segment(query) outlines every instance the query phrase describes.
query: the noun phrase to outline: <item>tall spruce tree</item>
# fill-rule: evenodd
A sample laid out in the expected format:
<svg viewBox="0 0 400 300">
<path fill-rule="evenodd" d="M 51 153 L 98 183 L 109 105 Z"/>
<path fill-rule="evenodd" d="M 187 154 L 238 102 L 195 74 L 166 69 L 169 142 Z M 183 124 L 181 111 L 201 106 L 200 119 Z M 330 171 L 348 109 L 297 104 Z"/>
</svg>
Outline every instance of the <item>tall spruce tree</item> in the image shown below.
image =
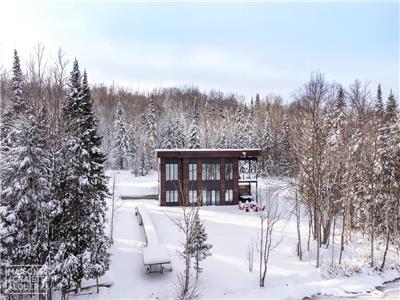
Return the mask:
<svg viewBox="0 0 400 300">
<path fill-rule="evenodd" d="M 103 165 L 105 158 L 100 149 L 101 138 L 97 135 L 96 122 L 92 110 L 92 103 L 86 73 L 83 77 L 83 84 L 78 63 L 75 59 L 69 82 L 67 96 L 63 106 L 63 126 L 65 130 L 60 155 L 62 159 L 57 162 L 57 178 L 54 190 L 55 196 L 60 204 L 61 210 L 52 224 L 52 241 L 55 255 L 49 265 L 50 277 L 54 286 L 63 291 L 63 295 L 72 287 L 79 288 L 83 277 L 96 278 L 102 274 L 108 269 L 109 259 L 107 251 L 109 243 L 104 231 L 107 189 Z"/>
<path fill-rule="evenodd" d="M 131 150 L 129 142 L 128 127 L 126 113 L 122 103 L 118 102 L 116 110 L 114 125 L 113 149 L 111 154 L 113 159 L 115 163 L 114 164 L 117 169 L 124 169 L 128 168 L 128 166 L 131 160 Z"/>
<path fill-rule="evenodd" d="M 0 259 L 0 268 L 12 264 L 42 264 L 47 255 L 48 221 L 48 204 L 50 188 L 50 158 L 46 141 L 48 133 L 48 126 L 42 115 L 36 116 L 32 114 L 32 109 L 26 106 L 23 96 L 23 77 L 19 63 L 19 58 L 15 50 L 12 78 L 12 85 L 13 93 L 10 106 L 7 110 L 7 127 L 3 132 L 2 141 L 7 145 L 2 150 L 0 161 L 0 177 L 1 185 L 0 208 Z M 3 283 L 7 283 L 8 278 L 0 278 Z M 7 293 L 8 286 L 4 285 Z"/>
<path fill-rule="evenodd" d="M 88 185 L 86 190 L 85 188 L 86 221 L 84 234 L 87 238 L 88 245 L 82 255 L 83 273 L 86 278 L 93 278 L 97 279 L 107 271 L 109 267 L 109 256 L 108 249 L 110 245 L 110 241 L 105 232 L 106 213 L 107 207 L 106 200 L 108 193 L 107 182 L 104 169 L 104 163 L 106 159 L 100 149 L 101 145 L 101 138 L 97 132 L 97 122 L 93 113 L 93 102 L 91 98 L 91 93 L 87 78 L 86 70 L 83 74 L 82 87 L 82 95 L 83 121 L 81 129 L 82 146 L 85 151 L 86 155 L 84 156 L 87 167 L 87 173 Z"/>
</svg>

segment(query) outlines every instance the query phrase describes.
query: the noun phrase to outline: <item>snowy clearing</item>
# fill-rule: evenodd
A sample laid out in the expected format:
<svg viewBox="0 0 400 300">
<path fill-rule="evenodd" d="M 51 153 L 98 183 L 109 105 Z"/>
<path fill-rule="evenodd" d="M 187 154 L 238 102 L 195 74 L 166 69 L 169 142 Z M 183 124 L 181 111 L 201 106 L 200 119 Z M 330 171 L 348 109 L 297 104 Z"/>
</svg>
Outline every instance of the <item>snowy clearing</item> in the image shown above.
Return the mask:
<svg viewBox="0 0 400 300">
<path fill-rule="evenodd" d="M 314 252 L 305 252 L 305 262 L 300 262 L 295 253 L 295 248 L 297 239 L 295 218 L 288 215 L 280 221 L 275 237 L 282 240 L 277 249 L 272 252 L 265 287 L 258 287 L 258 277 L 257 252 L 253 273 L 249 272 L 246 257 L 249 241 L 257 241 L 259 221 L 256 213 L 240 211 L 237 206 L 207 206 L 200 209 L 201 217 L 204 221 L 212 248 L 212 255 L 203 262 L 204 271 L 200 276 L 199 283 L 203 299 L 221 298 L 230 299 L 300 299 L 320 293 L 345 297 L 349 293 L 360 293 L 372 290 L 384 282 L 400 277 L 400 272 L 394 269 L 378 274 L 366 267 L 367 261 L 364 256 L 368 253 L 368 243 L 359 238 L 353 240 L 354 248 L 348 246 L 345 251 L 345 263 L 353 270 L 356 265 L 361 273 L 350 277 L 339 275 L 335 277 L 327 275 L 326 268 L 316 269 L 314 265 Z M 177 253 L 181 246 L 181 234 L 169 218 L 181 215 L 180 207 L 160 207 L 157 200 L 117 200 L 114 230 L 114 243 L 111 250 L 112 254 L 111 268 L 99 282 L 114 282 L 111 288 L 102 288 L 99 294 L 84 295 L 73 298 L 86 299 L 165 299 L 174 298 L 178 272 L 183 269 L 181 260 Z M 162 274 L 153 274 L 147 275 L 143 264 L 142 249 L 145 245 L 145 236 L 137 218 L 134 214 L 135 207 L 140 204 L 145 205 L 154 224 L 160 243 L 166 245 L 171 257 L 173 271 Z M 135 177 L 128 172 L 116 172 L 116 199 L 122 195 L 144 195 L 157 193 L 157 174 L 141 177 Z M 323 264 L 328 266 L 331 256 L 331 247 L 321 252 Z M 396 264 L 397 259 L 395 253 L 390 251 L 388 259 L 388 266 Z M 288 212 L 290 207 L 286 202 L 286 197 L 280 197 L 282 208 Z M 307 226 L 305 222 L 302 231 L 304 249 L 306 244 Z M 269 185 L 284 185 L 278 180 L 268 180 Z M 111 177 L 113 172 L 107 172 Z"/>
</svg>

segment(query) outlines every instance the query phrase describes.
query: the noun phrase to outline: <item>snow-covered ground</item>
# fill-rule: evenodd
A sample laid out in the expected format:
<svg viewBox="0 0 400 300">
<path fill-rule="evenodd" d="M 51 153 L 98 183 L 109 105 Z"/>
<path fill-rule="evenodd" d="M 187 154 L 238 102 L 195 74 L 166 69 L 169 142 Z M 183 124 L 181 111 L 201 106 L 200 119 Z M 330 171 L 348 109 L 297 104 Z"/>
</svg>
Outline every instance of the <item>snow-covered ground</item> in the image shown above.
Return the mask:
<svg viewBox="0 0 400 300">
<path fill-rule="evenodd" d="M 247 213 L 239 210 L 237 206 L 210 206 L 200 208 L 201 217 L 204 221 L 212 248 L 212 255 L 203 262 L 204 271 L 200 274 L 199 284 L 203 299 L 225 298 L 230 299 L 299 299 L 319 293 L 342 296 L 352 292 L 360 293 L 370 290 L 386 281 L 400 277 L 399 271 L 389 270 L 382 274 L 378 274 L 365 267 L 368 250 L 368 242 L 354 237 L 352 247 L 347 248 L 344 255 L 346 264 L 350 270 L 358 269 L 360 273 L 350 277 L 342 276 L 329 277 L 326 269 L 315 269 L 313 252 L 305 254 L 306 262 L 300 262 L 295 253 L 297 239 L 295 217 L 290 218 L 287 200 L 284 191 L 279 199 L 281 206 L 286 212 L 285 217 L 279 222 L 275 237 L 282 240 L 278 247 L 271 255 L 265 288 L 258 287 L 257 258 L 253 273 L 249 272 L 246 256 L 249 242 L 257 240 L 259 221 L 256 213 Z M 128 172 L 116 172 L 116 209 L 114 228 L 114 243 L 112 247 L 112 259 L 110 271 L 101 278 L 99 282 L 113 282 L 112 288 L 102 288 L 99 294 L 91 294 L 77 297 L 81 299 L 165 299 L 174 298 L 178 272 L 182 270 L 182 262 L 176 251 L 181 247 L 182 236 L 169 218 L 181 215 L 180 207 L 160 207 L 156 200 L 118 200 L 121 195 L 137 195 L 156 194 L 158 186 L 156 173 L 143 177 L 135 177 Z M 142 259 L 142 248 L 144 244 L 143 230 L 134 214 L 134 208 L 139 204 L 145 205 L 156 228 L 160 243 L 166 245 L 172 260 L 172 272 L 146 275 Z M 326 266 L 331 256 L 331 249 L 322 250 L 322 258 Z M 389 252 L 388 265 L 395 264 L 397 258 L 394 252 Z M 304 246 L 307 234 L 306 219 L 302 231 Z M 269 180 L 268 185 L 283 185 L 279 180 Z M 108 172 L 109 177 L 114 172 Z"/>
</svg>

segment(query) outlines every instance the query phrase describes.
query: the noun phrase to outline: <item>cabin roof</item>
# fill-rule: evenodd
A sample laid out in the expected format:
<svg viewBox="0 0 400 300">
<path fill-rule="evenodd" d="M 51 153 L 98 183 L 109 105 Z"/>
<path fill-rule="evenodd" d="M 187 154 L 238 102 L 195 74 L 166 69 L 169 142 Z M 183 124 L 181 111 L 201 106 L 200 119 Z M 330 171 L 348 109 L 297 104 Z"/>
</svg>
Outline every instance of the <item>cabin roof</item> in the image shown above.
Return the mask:
<svg viewBox="0 0 400 300">
<path fill-rule="evenodd" d="M 247 149 L 242 149 L 157 149 L 156 152 L 158 158 L 240 158 L 238 159 L 255 158 L 261 155 L 261 149 L 253 148 Z"/>
</svg>

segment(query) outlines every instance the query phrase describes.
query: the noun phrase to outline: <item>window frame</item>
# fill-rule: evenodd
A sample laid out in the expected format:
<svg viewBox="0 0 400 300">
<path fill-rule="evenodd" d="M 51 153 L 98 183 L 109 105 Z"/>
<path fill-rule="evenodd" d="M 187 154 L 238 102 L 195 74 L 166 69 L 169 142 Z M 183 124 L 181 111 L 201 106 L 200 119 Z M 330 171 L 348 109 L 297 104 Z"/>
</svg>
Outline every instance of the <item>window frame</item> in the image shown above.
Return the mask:
<svg viewBox="0 0 400 300">
<path fill-rule="evenodd" d="M 218 189 L 211 189 L 207 190 L 203 190 L 203 195 L 202 204 L 205 205 L 209 206 L 210 205 L 220 205 L 220 190 Z"/>
<path fill-rule="evenodd" d="M 225 167 L 225 180 L 233 180 L 233 162 L 226 162 Z M 229 165 L 230 167 L 230 168 L 228 167 Z M 229 173 L 228 171 L 229 169 Z"/>
<path fill-rule="evenodd" d="M 195 189 L 191 189 L 193 190 L 189 190 L 189 197 L 188 195 L 189 203 L 193 204 L 196 203 L 197 203 L 197 190 Z"/>
<path fill-rule="evenodd" d="M 166 190 L 166 195 L 165 197 L 166 203 L 178 203 L 179 201 L 178 191 L 176 190 Z"/>
<path fill-rule="evenodd" d="M 178 163 L 166 163 L 165 166 L 166 181 L 177 181 L 179 177 L 178 176 L 179 171 L 178 170 Z"/>
<path fill-rule="evenodd" d="M 221 164 L 219 163 L 203 163 L 202 166 L 202 179 L 203 181 L 210 180 L 219 180 L 221 179 L 221 175 L 220 168 Z"/>
<path fill-rule="evenodd" d="M 197 181 L 197 163 L 189 163 L 188 169 L 189 171 L 188 170 L 189 176 L 189 181 Z"/>
<path fill-rule="evenodd" d="M 233 189 L 226 189 L 225 192 L 225 202 L 228 203 L 233 203 Z"/>
</svg>

